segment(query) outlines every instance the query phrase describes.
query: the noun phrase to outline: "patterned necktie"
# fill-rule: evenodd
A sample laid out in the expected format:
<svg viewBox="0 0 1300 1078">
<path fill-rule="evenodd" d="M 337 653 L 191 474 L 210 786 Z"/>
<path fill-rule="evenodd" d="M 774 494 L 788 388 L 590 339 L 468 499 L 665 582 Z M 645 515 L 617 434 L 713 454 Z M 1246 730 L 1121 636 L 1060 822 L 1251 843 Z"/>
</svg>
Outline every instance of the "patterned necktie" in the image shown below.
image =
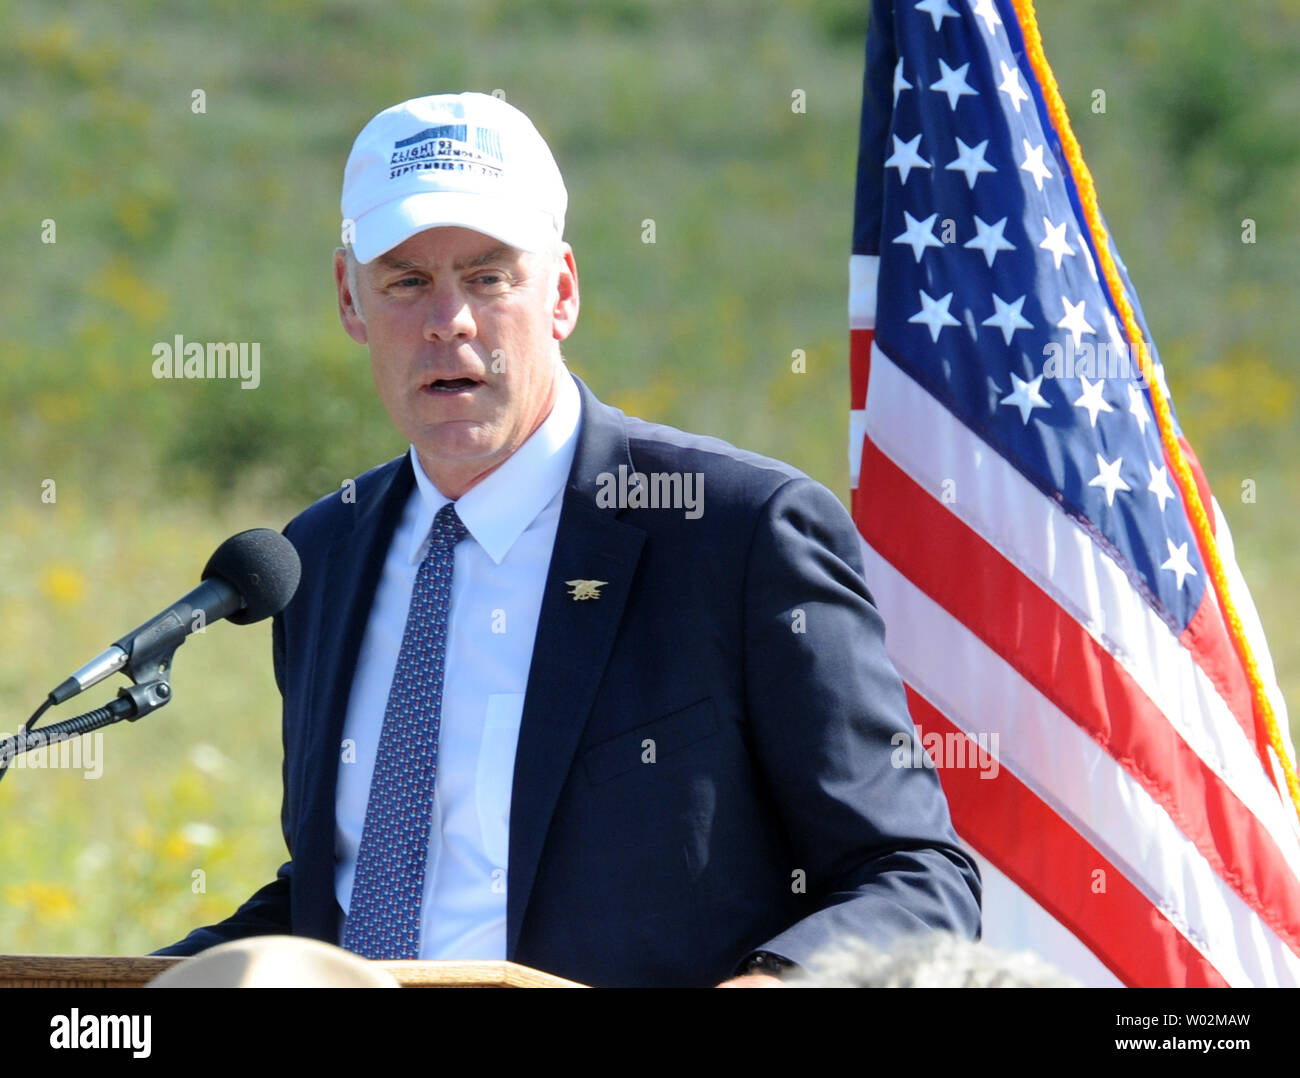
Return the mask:
<svg viewBox="0 0 1300 1078">
<path fill-rule="evenodd" d="M 455 545 L 469 533 L 450 502 L 438 512 L 431 530 L 429 551 L 417 572 L 405 628 L 385 713 L 357 859 L 353 888 L 343 939 L 343 947 L 370 959 L 418 959 L 421 928 L 421 912 L 433 803 Z"/>
</svg>

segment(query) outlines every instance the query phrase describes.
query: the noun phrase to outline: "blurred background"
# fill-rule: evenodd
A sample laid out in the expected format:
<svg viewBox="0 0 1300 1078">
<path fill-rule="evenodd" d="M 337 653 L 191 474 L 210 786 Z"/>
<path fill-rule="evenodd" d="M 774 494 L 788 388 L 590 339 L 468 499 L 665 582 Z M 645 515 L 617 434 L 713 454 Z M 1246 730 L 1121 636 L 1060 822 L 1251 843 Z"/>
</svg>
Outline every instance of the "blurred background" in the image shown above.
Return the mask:
<svg viewBox="0 0 1300 1078">
<path fill-rule="evenodd" d="M 379 109 L 414 95 L 462 89 L 499 91 L 533 118 L 553 149 L 571 193 L 566 237 L 575 247 L 584 300 L 579 328 L 564 346 L 571 367 L 606 400 L 645 418 L 706 432 L 792 462 L 847 499 L 847 271 L 867 0 L 566 0 L 405 2 L 65 2 L 0 0 L 1 323 L 0 731 L 13 732 L 66 673 L 194 585 L 207 555 L 234 530 L 282 525 L 308 502 L 404 449 L 372 391 L 367 355 L 339 329 L 330 271 L 343 163 L 356 131 Z M 1158 345 L 1180 419 L 1230 523 L 1293 712 L 1300 712 L 1300 650 L 1289 605 L 1300 596 L 1300 422 L 1297 417 L 1300 252 L 1300 1 L 1046 0 L 1038 6 L 1043 39 L 1114 234 Z M 246 629 L 221 624 L 177 654 L 174 703 L 157 715 L 104 730 L 102 772 L 13 770 L 0 787 L 0 952 L 146 953 L 232 912 L 282 863 L 279 708 L 265 623 Z M 260 342 L 260 383 L 154 380 L 153 345 L 185 340 Z M 90 690 L 87 709 L 111 697 L 117 681 Z M 807 374 L 791 374 L 793 350 L 805 350 Z M 806 92 L 806 113 L 791 112 L 793 90 Z M 656 243 L 642 243 L 644 220 L 655 221 Z"/>
</svg>

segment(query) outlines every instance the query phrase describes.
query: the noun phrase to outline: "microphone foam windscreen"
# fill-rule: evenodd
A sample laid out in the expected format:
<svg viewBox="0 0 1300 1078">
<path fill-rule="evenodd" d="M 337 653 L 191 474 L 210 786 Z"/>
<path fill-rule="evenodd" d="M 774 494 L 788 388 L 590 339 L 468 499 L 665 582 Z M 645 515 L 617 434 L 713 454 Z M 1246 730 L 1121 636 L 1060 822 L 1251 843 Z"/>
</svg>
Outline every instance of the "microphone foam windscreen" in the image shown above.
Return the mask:
<svg viewBox="0 0 1300 1078">
<path fill-rule="evenodd" d="M 281 534 L 271 529 L 259 528 L 238 533 L 221 544 L 208 561 L 200 577 L 204 580 L 215 577 L 225 580 L 237 590 L 246 602 L 244 608 L 229 616 L 229 621 L 242 625 L 254 623 L 281 611 L 295 594 L 301 575 L 300 559 L 292 543 Z"/>
</svg>

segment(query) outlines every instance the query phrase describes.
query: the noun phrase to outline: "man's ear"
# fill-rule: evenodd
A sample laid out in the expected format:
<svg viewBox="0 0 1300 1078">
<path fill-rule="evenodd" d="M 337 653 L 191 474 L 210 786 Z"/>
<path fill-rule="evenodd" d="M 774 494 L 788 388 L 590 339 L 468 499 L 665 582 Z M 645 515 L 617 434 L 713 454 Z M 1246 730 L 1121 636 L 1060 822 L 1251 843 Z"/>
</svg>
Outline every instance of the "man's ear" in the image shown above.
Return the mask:
<svg viewBox="0 0 1300 1078">
<path fill-rule="evenodd" d="M 348 281 L 346 255 L 343 248 L 337 248 L 334 252 L 334 270 L 338 300 L 339 316 L 344 329 L 353 340 L 360 344 L 366 344 L 368 339 L 365 323 L 357 308 L 357 298 L 353 295 Z"/>
<path fill-rule="evenodd" d="M 552 312 L 553 322 L 553 336 L 555 340 L 561 341 L 567 338 L 575 328 L 579 312 L 579 295 L 578 276 L 572 249 L 569 244 L 563 243 L 561 250 L 561 262 L 557 269 L 556 298 Z"/>
</svg>

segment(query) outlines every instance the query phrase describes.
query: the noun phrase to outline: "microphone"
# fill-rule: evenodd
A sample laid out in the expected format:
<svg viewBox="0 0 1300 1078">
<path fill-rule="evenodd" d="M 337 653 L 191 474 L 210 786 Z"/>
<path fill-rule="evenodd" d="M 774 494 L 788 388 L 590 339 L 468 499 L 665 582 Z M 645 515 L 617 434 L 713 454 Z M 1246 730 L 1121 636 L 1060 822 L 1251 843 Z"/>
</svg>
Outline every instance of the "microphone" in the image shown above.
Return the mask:
<svg viewBox="0 0 1300 1078">
<path fill-rule="evenodd" d="M 136 669 L 168 658 L 191 632 L 224 618 L 241 625 L 250 624 L 280 612 L 296 592 L 302 569 L 295 547 L 282 535 L 270 529 L 260 528 L 237 533 L 219 546 L 203 569 L 200 585 L 130 632 L 72 674 L 48 695 L 50 704 L 58 705 L 124 668 L 134 682 Z"/>
</svg>

